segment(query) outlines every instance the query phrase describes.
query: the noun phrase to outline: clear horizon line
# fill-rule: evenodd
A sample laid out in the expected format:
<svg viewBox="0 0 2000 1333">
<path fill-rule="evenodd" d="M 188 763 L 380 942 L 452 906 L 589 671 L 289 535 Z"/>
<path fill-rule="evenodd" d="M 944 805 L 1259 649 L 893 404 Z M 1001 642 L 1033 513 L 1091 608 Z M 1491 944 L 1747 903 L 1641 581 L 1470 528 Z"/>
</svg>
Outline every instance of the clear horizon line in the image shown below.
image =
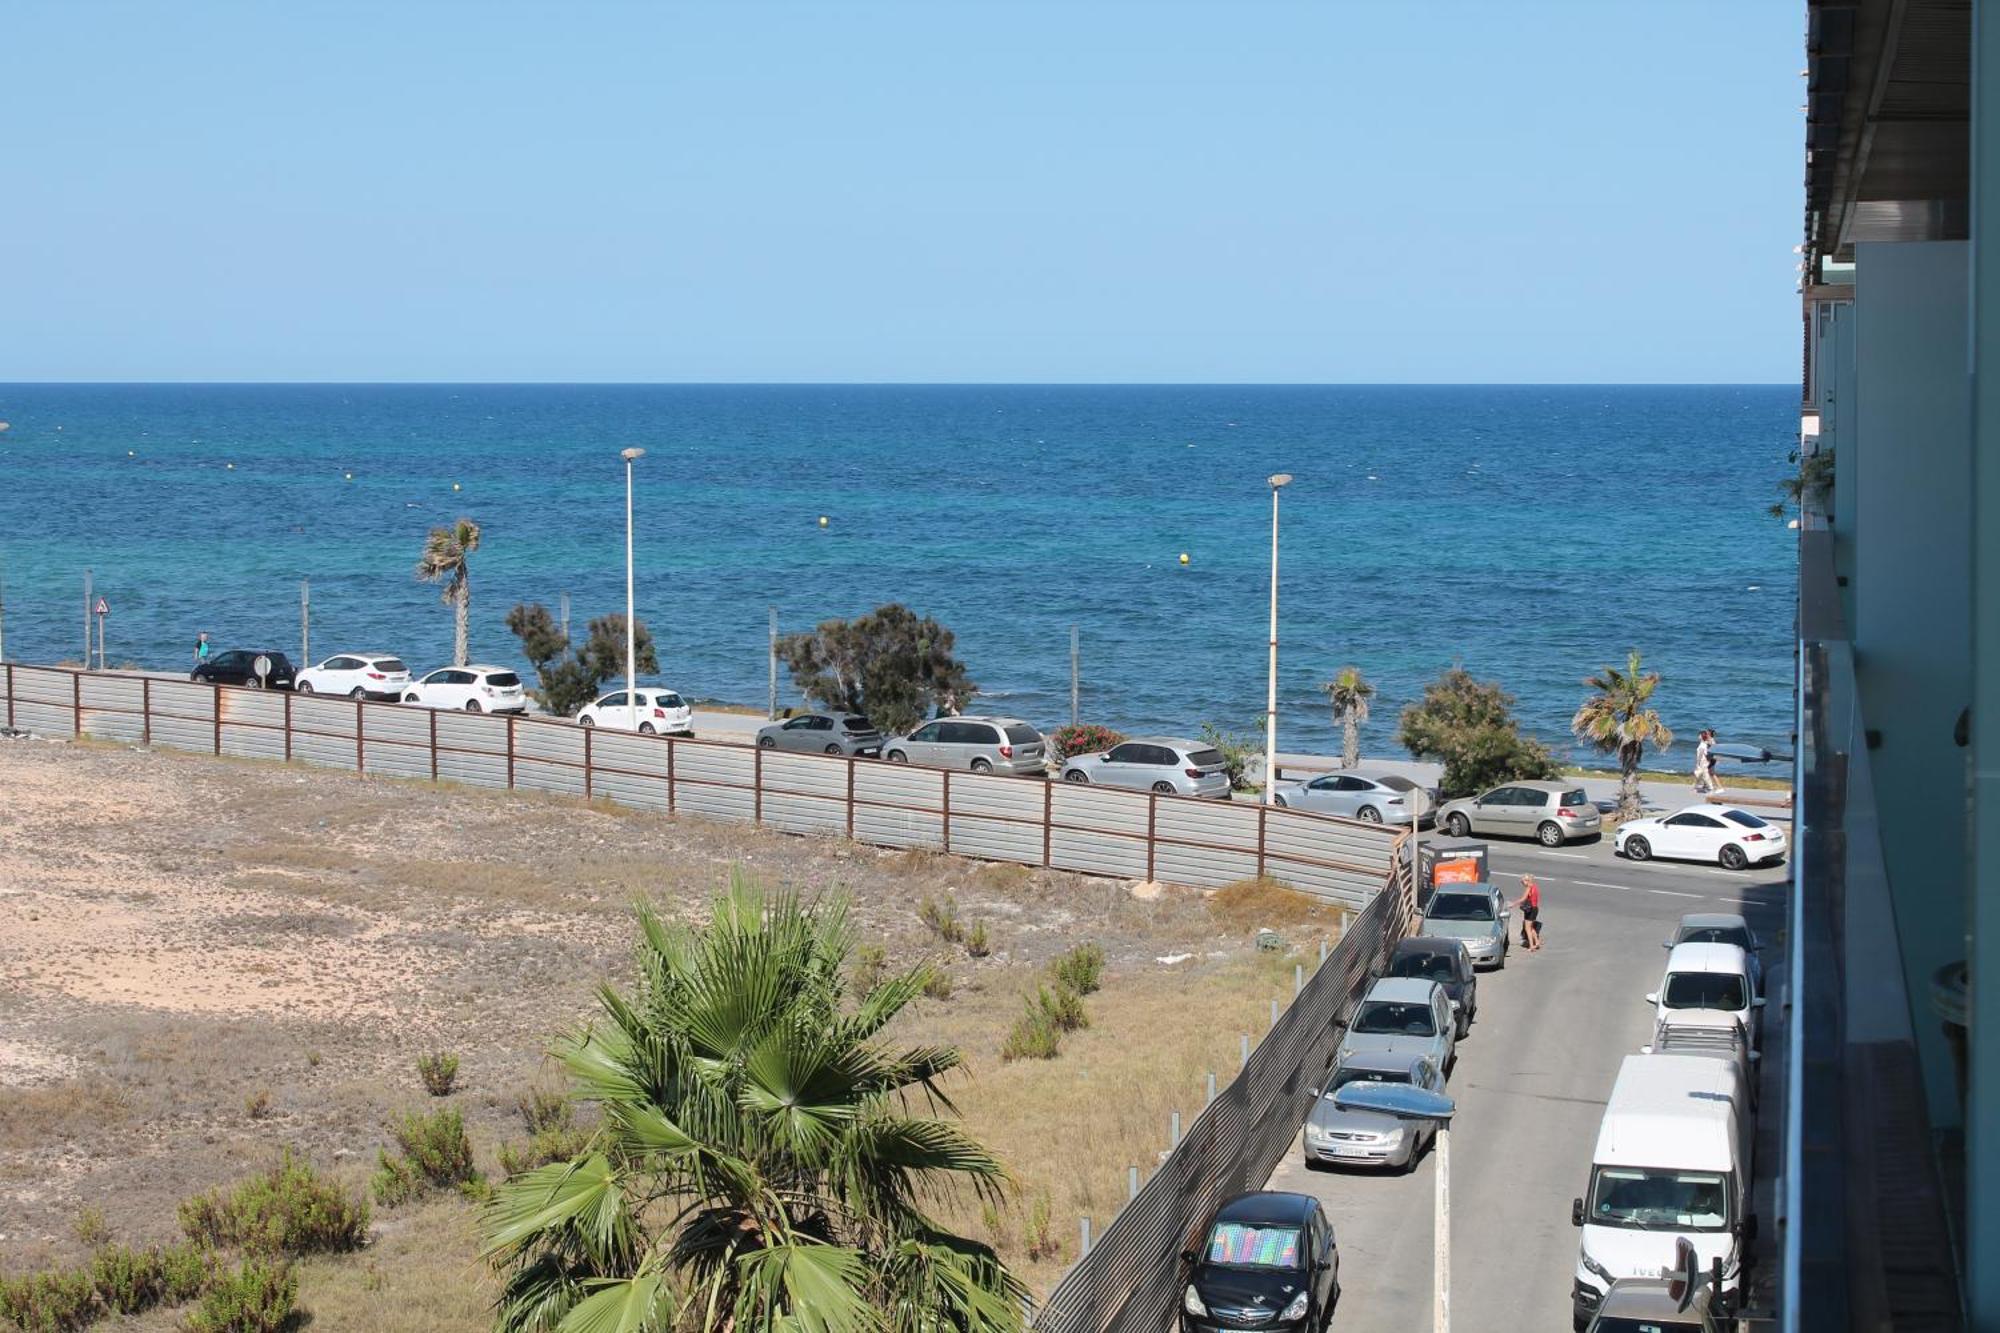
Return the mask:
<svg viewBox="0 0 2000 1333">
<path fill-rule="evenodd" d="M 1495 381 L 1453 380 L 1370 380 L 1271 381 L 1249 380 L 781 380 L 669 380 L 395 379 L 391 380 L 293 379 L 39 379 L 0 381 L 0 388 L 71 387 L 639 387 L 882 388 L 1377 388 L 1762 388 L 1797 387 L 1797 381 L 1655 380 L 1517 380 Z"/>
</svg>

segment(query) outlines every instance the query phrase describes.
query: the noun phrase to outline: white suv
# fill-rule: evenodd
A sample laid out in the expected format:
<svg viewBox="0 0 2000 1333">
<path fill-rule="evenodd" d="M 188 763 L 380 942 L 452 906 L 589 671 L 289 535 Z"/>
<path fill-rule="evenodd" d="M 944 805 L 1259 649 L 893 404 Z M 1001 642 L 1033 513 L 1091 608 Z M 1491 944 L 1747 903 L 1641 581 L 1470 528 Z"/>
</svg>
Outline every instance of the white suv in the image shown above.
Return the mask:
<svg viewBox="0 0 2000 1333">
<path fill-rule="evenodd" d="M 580 709 L 576 716 L 577 724 L 586 727 L 601 726 L 644 733 L 692 734 L 691 709 L 682 696 L 672 690 L 642 686 L 632 693 L 637 697 L 629 700 L 627 692 L 622 689 L 607 693 Z"/>
<path fill-rule="evenodd" d="M 352 653 L 332 656 L 297 673 L 294 689 L 303 694 L 315 693 L 392 701 L 400 699 L 411 685 L 412 678 L 406 665 L 394 655 L 378 653 Z"/>
<path fill-rule="evenodd" d="M 523 713 L 527 711 L 527 700 L 520 677 L 513 670 L 494 666 L 473 665 L 437 669 L 404 690 L 402 701 L 432 708 L 459 709 L 470 712 Z"/>
</svg>

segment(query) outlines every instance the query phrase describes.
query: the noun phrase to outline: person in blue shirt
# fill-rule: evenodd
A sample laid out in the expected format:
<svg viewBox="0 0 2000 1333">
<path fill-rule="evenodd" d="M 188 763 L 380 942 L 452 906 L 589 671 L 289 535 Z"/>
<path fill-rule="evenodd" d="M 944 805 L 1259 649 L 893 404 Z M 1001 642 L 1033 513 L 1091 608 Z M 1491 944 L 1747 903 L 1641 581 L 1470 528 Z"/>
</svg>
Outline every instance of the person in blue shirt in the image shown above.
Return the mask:
<svg viewBox="0 0 2000 1333">
<path fill-rule="evenodd" d="M 199 633 L 194 649 L 194 657 L 197 665 L 203 664 L 210 660 L 212 650 L 208 634 L 204 631 Z"/>
</svg>

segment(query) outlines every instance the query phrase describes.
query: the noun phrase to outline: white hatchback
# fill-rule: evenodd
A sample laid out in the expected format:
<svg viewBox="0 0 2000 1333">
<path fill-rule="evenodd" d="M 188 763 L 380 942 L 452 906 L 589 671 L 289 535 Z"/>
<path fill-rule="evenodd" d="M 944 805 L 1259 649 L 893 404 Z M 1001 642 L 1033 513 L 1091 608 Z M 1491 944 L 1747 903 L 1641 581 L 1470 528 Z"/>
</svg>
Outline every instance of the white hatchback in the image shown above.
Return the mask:
<svg viewBox="0 0 2000 1333">
<path fill-rule="evenodd" d="M 622 689 L 605 694 L 578 711 L 576 722 L 583 727 L 601 726 L 650 734 L 657 733 L 684 735 L 692 732 L 691 708 L 676 691 L 652 687 L 639 687 L 632 698 Z"/>
<path fill-rule="evenodd" d="M 405 663 L 395 656 L 381 653 L 350 653 L 335 655 L 297 673 L 294 689 L 303 694 L 314 693 L 394 701 L 400 699 L 411 684 L 412 677 Z"/>
<path fill-rule="evenodd" d="M 1614 851 L 1638 862 L 1654 857 L 1707 861 L 1731 870 L 1781 861 L 1787 851 L 1787 839 L 1782 828 L 1748 811 L 1728 806 L 1696 804 L 1669 815 L 1632 820 L 1620 825 L 1614 833 Z"/>
<path fill-rule="evenodd" d="M 513 670 L 494 666 L 472 665 L 437 669 L 415 682 L 404 691 L 402 701 L 432 708 L 459 709 L 470 712 L 523 713 L 527 711 L 527 699 L 520 677 Z"/>
</svg>

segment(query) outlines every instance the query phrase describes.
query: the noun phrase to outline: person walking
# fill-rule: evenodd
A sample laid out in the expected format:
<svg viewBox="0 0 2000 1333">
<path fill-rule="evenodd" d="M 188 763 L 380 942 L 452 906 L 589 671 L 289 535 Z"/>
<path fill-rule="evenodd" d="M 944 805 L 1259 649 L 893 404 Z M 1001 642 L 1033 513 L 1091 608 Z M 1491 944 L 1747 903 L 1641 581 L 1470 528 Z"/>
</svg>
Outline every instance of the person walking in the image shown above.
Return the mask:
<svg viewBox="0 0 2000 1333">
<path fill-rule="evenodd" d="M 1718 757 L 1715 753 L 1716 734 L 1712 728 L 1705 731 L 1706 757 L 1706 789 L 1710 796 L 1724 795 L 1726 789 L 1721 785 L 1717 772 Z"/>
<path fill-rule="evenodd" d="M 1523 942 L 1527 952 L 1540 951 L 1542 946 L 1540 916 L 1541 897 L 1538 883 L 1532 876 L 1523 874 L 1520 878 L 1522 893 L 1510 906 L 1519 910 L 1522 915 Z"/>
<path fill-rule="evenodd" d="M 1693 773 L 1693 791 L 1696 796 L 1703 797 L 1708 795 L 1713 784 L 1713 775 L 1711 747 L 1713 733 L 1706 728 L 1699 732 L 1694 758 Z"/>
<path fill-rule="evenodd" d="M 193 654 L 197 666 L 207 663 L 210 659 L 212 650 L 208 634 L 204 631 L 199 633 L 194 647 Z"/>
</svg>

